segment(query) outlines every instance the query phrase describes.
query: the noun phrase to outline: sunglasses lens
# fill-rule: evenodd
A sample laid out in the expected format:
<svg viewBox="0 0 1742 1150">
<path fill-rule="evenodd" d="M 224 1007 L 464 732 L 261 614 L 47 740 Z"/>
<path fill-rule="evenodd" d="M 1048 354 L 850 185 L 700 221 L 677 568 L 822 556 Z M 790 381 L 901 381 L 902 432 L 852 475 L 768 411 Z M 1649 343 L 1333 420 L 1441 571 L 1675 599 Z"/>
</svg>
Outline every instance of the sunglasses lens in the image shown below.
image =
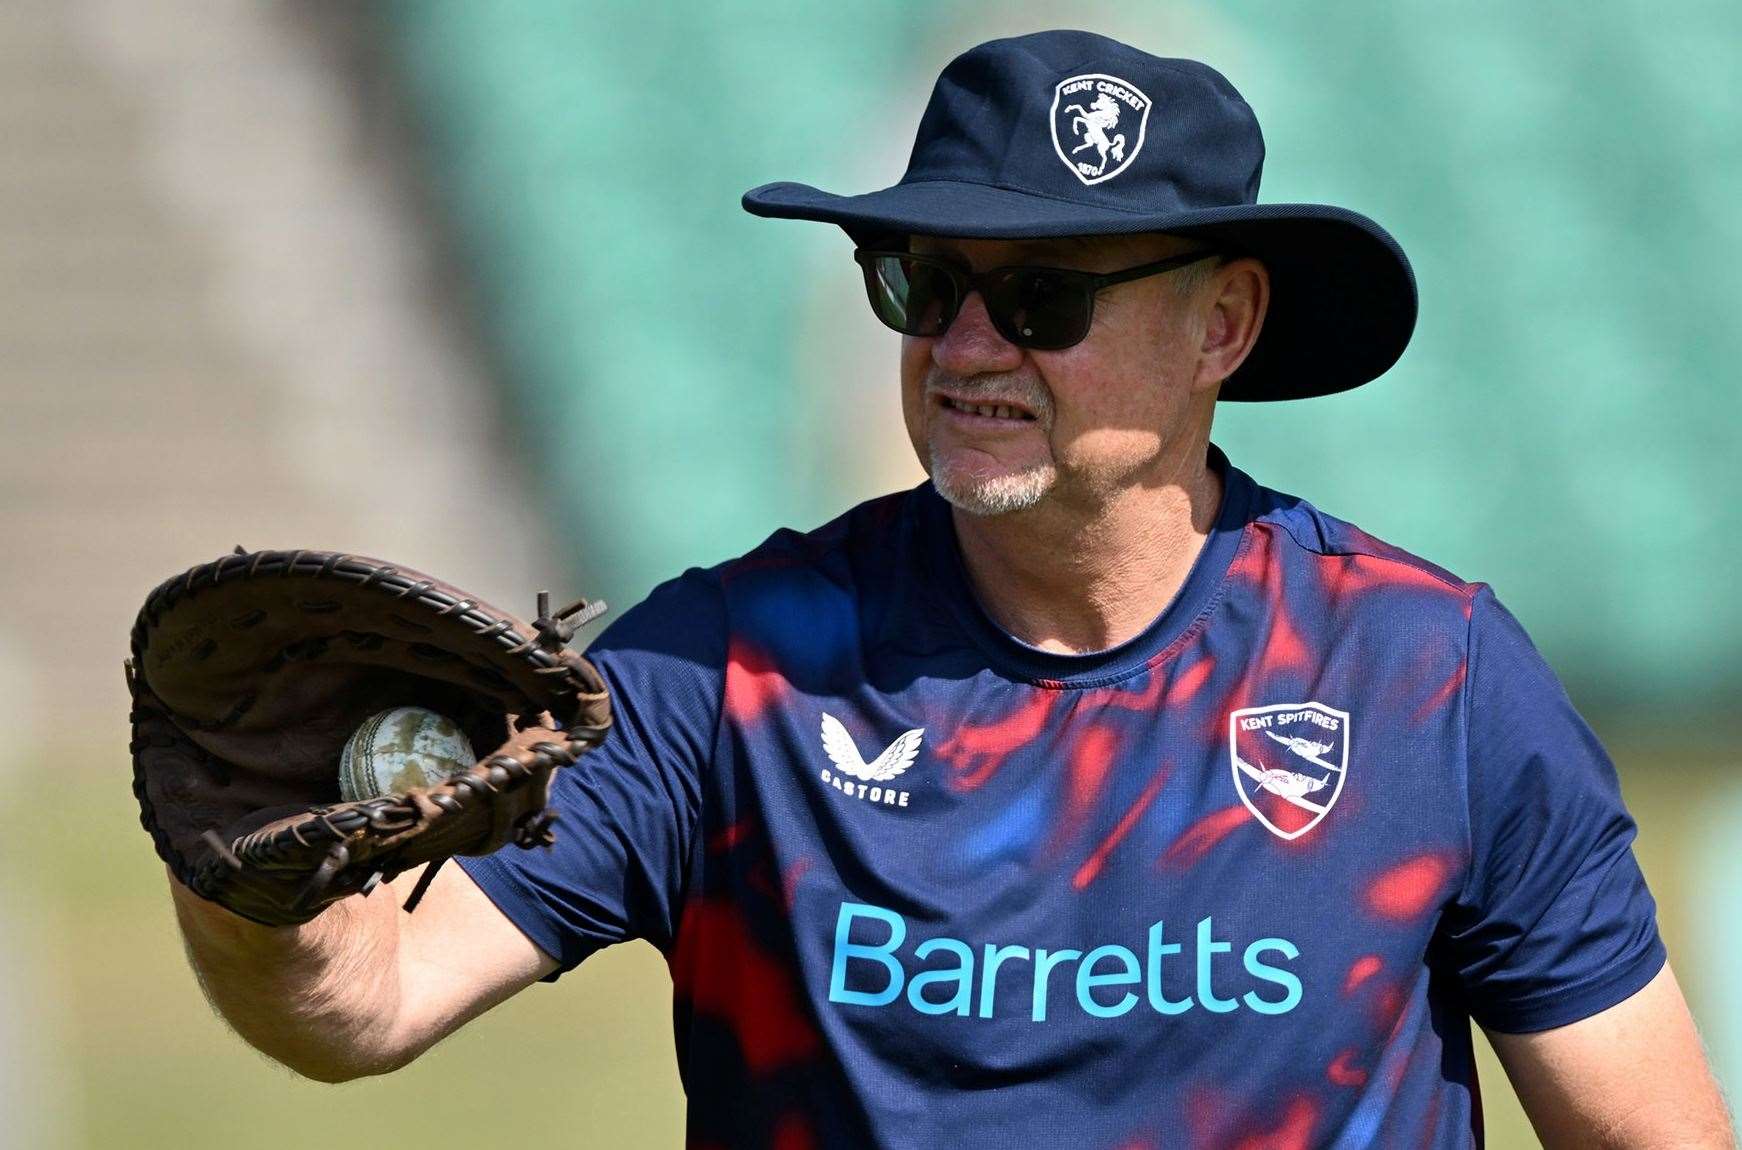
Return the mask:
<svg viewBox="0 0 1742 1150">
<path fill-rule="evenodd" d="M 894 255 L 876 255 L 864 260 L 866 284 L 872 306 L 881 321 L 895 330 L 909 335 L 932 336 L 941 334 L 955 316 L 959 302 L 956 285 L 950 276 L 941 269 Z"/>
<path fill-rule="evenodd" d="M 987 303 L 989 313 L 1007 339 L 1021 346 L 1036 349 L 1059 349 L 1079 342 L 1087 335 L 1092 311 L 1092 291 L 1084 279 L 1063 271 L 1038 268 L 1014 268 L 1006 271 L 988 289 Z"/>
<path fill-rule="evenodd" d="M 1066 270 L 1017 266 L 990 274 L 990 280 L 981 280 L 987 312 L 1004 337 L 1019 346 L 1036 349 L 1059 349 L 1079 343 L 1088 333 L 1092 313 L 1093 277 Z M 908 335 L 933 337 L 943 334 L 958 313 L 966 286 L 959 274 L 943 266 L 890 253 L 864 253 L 859 255 L 871 304 L 879 319 L 890 328 Z"/>
</svg>

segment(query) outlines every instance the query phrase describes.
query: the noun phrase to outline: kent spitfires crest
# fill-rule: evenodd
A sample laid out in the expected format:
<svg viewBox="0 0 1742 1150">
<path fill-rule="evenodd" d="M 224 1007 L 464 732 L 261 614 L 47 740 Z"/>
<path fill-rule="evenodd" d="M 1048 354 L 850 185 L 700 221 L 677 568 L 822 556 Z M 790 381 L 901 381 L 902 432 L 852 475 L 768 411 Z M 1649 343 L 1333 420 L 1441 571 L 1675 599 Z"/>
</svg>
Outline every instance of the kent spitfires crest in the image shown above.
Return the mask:
<svg viewBox="0 0 1742 1150">
<path fill-rule="evenodd" d="M 1229 714 L 1229 741 L 1234 783 L 1243 803 L 1266 829 L 1284 839 L 1293 841 L 1319 824 L 1339 797 L 1346 777 L 1350 715 L 1315 701 L 1237 709 Z"/>
<path fill-rule="evenodd" d="M 1094 185 L 1111 179 L 1131 166 L 1143 144 L 1151 101 L 1145 94 L 1124 80 L 1105 74 L 1085 74 L 1062 81 L 1056 88 L 1051 115 L 1051 131 L 1058 158 L 1086 185 Z"/>
</svg>

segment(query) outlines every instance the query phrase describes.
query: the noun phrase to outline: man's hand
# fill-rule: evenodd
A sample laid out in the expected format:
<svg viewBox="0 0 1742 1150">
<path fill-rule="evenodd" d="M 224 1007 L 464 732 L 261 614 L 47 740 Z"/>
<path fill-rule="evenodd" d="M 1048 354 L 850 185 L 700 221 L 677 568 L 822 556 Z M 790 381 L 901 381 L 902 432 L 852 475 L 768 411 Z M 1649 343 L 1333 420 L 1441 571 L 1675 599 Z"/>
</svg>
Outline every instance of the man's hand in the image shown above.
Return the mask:
<svg viewBox="0 0 1742 1150">
<path fill-rule="evenodd" d="M 545 807 L 553 774 L 605 739 L 611 724 L 609 696 L 594 667 L 567 644 L 598 606 L 581 601 L 552 615 L 545 592 L 531 623 L 494 607 L 458 588 L 404 567 L 354 555 L 303 550 L 236 552 L 168 579 L 150 593 L 136 618 L 125 668 L 131 699 L 133 790 L 159 855 L 186 889 L 264 927 L 305 925 L 331 905 L 429 862 L 550 844 L 553 813 Z M 462 746 L 476 755 L 456 758 L 429 779 L 388 775 L 345 800 L 340 768 L 354 733 L 411 706 L 449 719 Z"/>
<path fill-rule="evenodd" d="M 1643 990 L 1606 1011 L 1567 1026 L 1532 1034 L 1512 1035 L 1489 1032 L 1489 1037 L 1544 1147 L 1611 1148 L 1707 1147 L 1734 1150 L 1737 1143 L 1720 1091 L 1707 1065 L 1699 1037 L 1673 973 L 1667 965 Z"/>
</svg>

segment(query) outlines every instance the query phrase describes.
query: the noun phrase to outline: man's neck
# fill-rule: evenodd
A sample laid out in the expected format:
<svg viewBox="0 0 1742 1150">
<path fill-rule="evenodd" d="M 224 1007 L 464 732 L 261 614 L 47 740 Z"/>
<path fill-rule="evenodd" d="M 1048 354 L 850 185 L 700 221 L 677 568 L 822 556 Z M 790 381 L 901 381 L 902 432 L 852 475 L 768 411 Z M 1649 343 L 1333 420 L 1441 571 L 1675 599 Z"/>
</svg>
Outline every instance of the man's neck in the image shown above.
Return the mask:
<svg viewBox="0 0 1742 1150">
<path fill-rule="evenodd" d="M 1005 630 L 1031 646 L 1058 653 L 1087 653 L 1115 647 L 1142 632 L 1175 597 L 1208 537 L 1224 497 L 1222 478 L 1206 466 L 1201 445 L 1159 482 L 1132 486 L 1109 498 L 1076 507 L 1050 497 L 1030 511 L 980 518 L 954 509 L 955 529 L 969 578 L 983 608 Z"/>
</svg>

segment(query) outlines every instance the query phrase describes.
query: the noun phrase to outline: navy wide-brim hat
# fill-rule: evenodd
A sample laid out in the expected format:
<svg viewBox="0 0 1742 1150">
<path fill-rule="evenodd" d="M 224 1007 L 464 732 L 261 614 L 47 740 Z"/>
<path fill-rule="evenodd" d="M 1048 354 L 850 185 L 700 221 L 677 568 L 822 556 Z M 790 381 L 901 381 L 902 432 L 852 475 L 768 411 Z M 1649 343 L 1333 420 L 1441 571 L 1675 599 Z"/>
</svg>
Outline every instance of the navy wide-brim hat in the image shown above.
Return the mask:
<svg viewBox="0 0 1742 1150">
<path fill-rule="evenodd" d="M 1196 60 L 1159 58 L 1105 37 L 1081 31 L 1050 31 L 982 44 L 954 59 L 940 75 L 920 124 L 908 169 L 896 185 L 863 195 L 837 195 L 791 181 L 764 185 L 745 193 L 742 205 L 754 215 L 836 222 L 859 244 L 889 233 L 1008 239 L 1163 232 L 1200 238 L 1218 250 L 1257 257 L 1269 270 L 1273 295 L 1258 339 L 1245 363 L 1225 381 L 1219 397 L 1230 400 L 1278 400 L 1330 394 L 1356 387 L 1385 373 L 1400 356 L 1414 328 L 1418 300 L 1411 266 L 1397 242 L 1379 225 L 1357 212 L 1323 204 L 1256 204 L 1264 156 L 1262 135 L 1252 109 L 1221 74 Z"/>
</svg>

